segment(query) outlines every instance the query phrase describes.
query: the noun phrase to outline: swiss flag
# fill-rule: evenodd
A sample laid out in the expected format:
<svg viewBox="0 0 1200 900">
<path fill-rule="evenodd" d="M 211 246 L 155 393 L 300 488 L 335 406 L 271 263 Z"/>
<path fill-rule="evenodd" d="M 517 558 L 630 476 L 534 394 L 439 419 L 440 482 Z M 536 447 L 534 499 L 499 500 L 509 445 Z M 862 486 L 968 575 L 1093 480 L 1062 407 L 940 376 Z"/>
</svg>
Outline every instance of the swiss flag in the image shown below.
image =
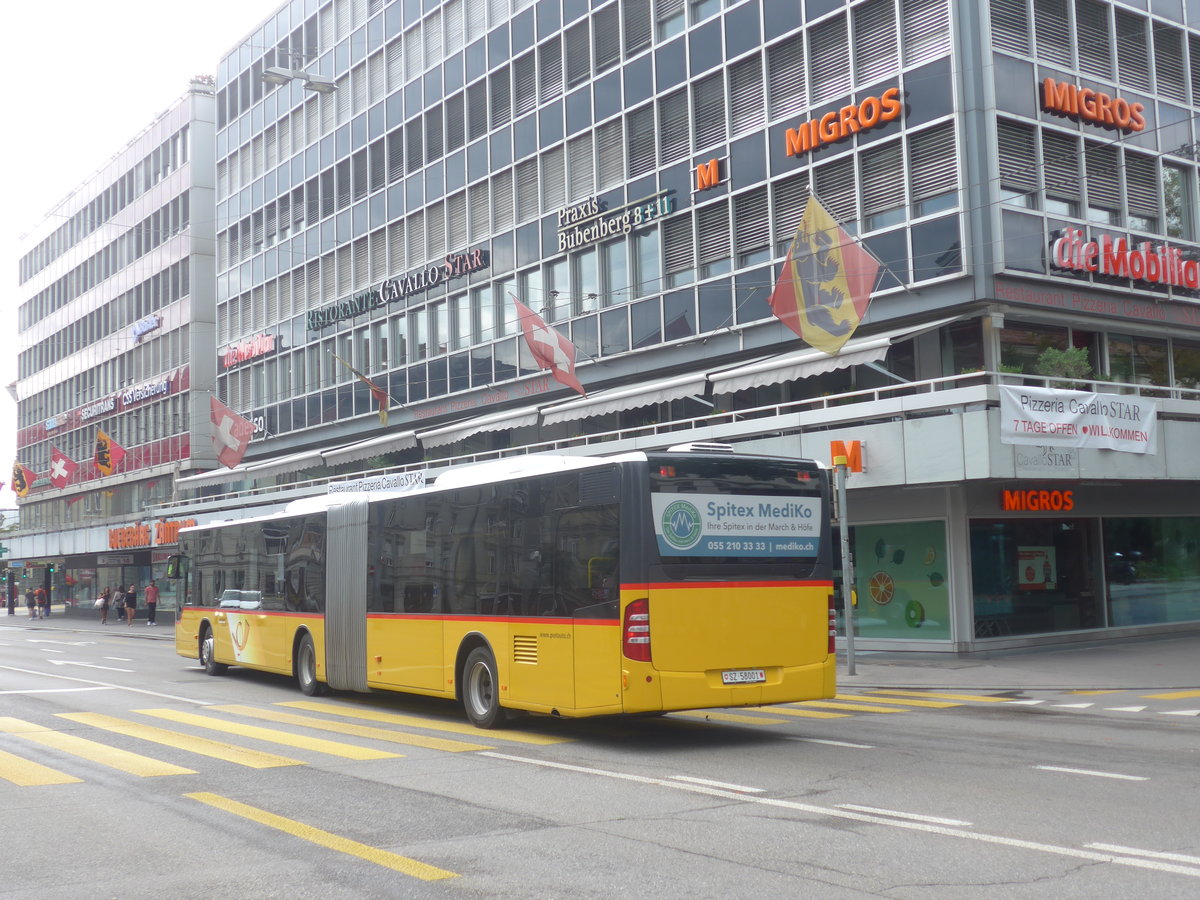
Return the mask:
<svg viewBox="0 0 1200 900">
<path fill-rule="evenodd" d="M 573 343 L 553 329 L 534 311 L 510 294 L 516 308 L 521 326 L 529 348 L 535 360 L 541 368 L 548 369 L 555 380 L 586 397 L 586 392 L 574 373 L 576 351 Z"/>
<path fill-rule="evenodd" d="M 235 468 L 242 459 L 253 434 L 254 426 L 250 421 L 234 412 L 213 395 L 210 404 L 213 429 L 213 440 L 219 461 L 228 468 Z"/>
<path fill-rule="evenodd" d="M 55 488 L 64 488 L 70 481 L 78 470 L 79 465 L 56 447 L 52 445 L 50 463 L 49 479 Z"/>
</svg>

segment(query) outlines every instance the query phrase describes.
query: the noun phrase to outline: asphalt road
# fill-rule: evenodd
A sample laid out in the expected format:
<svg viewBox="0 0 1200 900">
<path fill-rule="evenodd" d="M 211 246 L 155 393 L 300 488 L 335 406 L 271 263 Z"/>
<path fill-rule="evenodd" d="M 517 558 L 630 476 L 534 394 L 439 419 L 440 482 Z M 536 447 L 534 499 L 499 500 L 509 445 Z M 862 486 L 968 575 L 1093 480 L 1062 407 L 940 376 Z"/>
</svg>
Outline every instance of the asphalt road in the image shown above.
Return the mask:
<svg viewBox="0 0 1200 900">
<path fill-rule="evenodd" d="M 1045 897 L 1192 897 L 1200 893 L 1200 813 L 1195 802 L 1200 770 L 1200 717 L 1167 715 L 1172 700 L 1069 694 L 860 690 L 832 704 L 572 722 L 525 718 L 506 731 L 475 731 L 451 703 L 388 695 L 303 698 L 288 680 L 241 670 L 211 679 L 164 641 L 128 632 L 97 634 L 17 627 L 0 630 L 0 825 L 7 851 L 0 894 L 6 898 L 375 897 Z"/>
</svg>

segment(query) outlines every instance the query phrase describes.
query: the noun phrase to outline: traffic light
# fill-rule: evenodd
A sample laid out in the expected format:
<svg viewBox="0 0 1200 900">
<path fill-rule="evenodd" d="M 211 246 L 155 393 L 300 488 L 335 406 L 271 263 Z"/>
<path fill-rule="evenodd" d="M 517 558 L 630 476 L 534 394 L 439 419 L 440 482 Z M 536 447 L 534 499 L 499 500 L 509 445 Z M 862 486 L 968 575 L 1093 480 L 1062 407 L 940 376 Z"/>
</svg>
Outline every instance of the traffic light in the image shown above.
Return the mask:
<svg viewBox="0 0 1200 900">
<path fill-rule="evenodd" d="M 55 571 L 55 566 L 54 564 L 50 564 L 48 568 L 49 572 L 49 573 L 52 577 Z"/>
</svg>

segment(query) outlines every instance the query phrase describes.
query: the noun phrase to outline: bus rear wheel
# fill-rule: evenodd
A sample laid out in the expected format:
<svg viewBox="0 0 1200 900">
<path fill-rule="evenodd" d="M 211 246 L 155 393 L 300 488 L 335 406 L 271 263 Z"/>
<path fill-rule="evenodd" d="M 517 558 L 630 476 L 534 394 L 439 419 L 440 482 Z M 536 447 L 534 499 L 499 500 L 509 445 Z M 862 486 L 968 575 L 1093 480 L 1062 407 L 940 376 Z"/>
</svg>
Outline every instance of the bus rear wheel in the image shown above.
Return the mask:
<svg viewBox="0 0 1200 900">
<path fill-rule="evenodd" d="M 314 643 L 310 634 L 305 633 L 301 638 L 297 651 L 295 668 L 298 685 L 303 694 L 307 696 L 316 696 L 324 693 L 324 685 L 316 679 L 316 657 Z"/>
<path fill-rule="evenodd" d="M 225 674 L 228 669 L 227 665 L 215 661 L 215 640 L 212 630 L 206 626 L 202 632 L 199 648 L 199 655 L 201 664 L 207 675 L 214 676 Z"/>
<path fill-rule="evenodd" d="M 468 719 L 478 728 L 489 729 L 503 726 L 506 716 L 499 702 L 498 678 L 494 654 L 486 647 L 476 647 L 468 656 L 464 667 L 462 701 Z"/>
</svg>

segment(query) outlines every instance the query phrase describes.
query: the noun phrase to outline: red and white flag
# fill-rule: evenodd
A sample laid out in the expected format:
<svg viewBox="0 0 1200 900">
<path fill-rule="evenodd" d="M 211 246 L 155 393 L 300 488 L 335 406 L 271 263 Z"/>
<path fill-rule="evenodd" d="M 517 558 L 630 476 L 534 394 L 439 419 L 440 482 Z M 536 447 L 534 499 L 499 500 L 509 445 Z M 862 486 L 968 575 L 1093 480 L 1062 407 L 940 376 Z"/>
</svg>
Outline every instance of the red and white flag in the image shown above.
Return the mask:
<svg viewBox="0 0 1200 900">
<path fill-rule="evenodd" d="M 51 451 L 49 478 L 55 488 L 64 488 L 71 480 L 79 469 L 79 465 L 56 447 L 52 445 Z"/>
<path fill-rule="evenodd" d="M 213 428 L 213 441 L 218 460 L 229 469 L 235 468 L 241 461 L 254 432 L 253 423 L 233 411 L 220 401 L 216 396 L 212 396 L 210 405 Z"/>
<path fill-rule="evenodd" d="M 585 396 L 586 392 L 574 373 L 576 350 L 573 343 L 548 325 L 537 313 L 510 294 L 517 310 L 520 324 L 530 351 L 540 368 L 549 370 L 554 379 Z"/>
</svg>

